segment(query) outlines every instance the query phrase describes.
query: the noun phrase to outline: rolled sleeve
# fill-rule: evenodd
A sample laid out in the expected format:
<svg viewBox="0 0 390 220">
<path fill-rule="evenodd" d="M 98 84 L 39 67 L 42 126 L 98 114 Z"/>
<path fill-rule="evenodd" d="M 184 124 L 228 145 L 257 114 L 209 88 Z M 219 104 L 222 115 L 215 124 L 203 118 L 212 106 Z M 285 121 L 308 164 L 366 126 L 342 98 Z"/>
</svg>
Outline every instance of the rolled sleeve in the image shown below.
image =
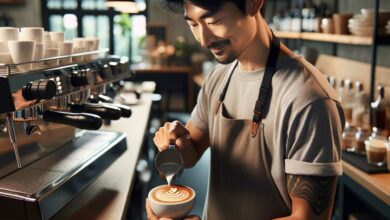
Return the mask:
<svg viewBox="0 0 390 220">
<path fill-rule="evenodd" d="M 341 138 L 344 122 L 344 117 L 342 109 L 339 103 L 330 99 L 322 99 L 312 103 L 304 108 L 293 120 L 288 133 L 287 148 L 286 147 L 287 157 L 285 160 L 285 171 L 287 174 L 300 175 L 327 176 L 334 176 L 342 174 L 341 155 Z"/>
</svg>

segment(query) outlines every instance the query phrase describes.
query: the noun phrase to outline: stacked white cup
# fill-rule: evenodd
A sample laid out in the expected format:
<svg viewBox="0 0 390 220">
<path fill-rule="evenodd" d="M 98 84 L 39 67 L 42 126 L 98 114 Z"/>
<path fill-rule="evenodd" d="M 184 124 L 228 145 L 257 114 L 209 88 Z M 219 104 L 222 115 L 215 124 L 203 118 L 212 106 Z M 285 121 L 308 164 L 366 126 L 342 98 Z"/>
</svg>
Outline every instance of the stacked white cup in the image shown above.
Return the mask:
<svg viewBox="0 0 390 220">
<path fill-rule="evenodd" d="M 87 48 L 88 51 L 97 51 L 99 49 L 99 45 L 100 41 L 99 38 L 95 37 L 86 37 L 85 40 L 86 40 Z M 98 54 L 95 54 L 88 56 L 88 60 L 93 60 L 98 58 Z"/>
<path fill-rule="evenodd" d="M 46 47 L 45 52 L 45 58 L 49 58 L 56 57 L 60 55 L 60 46 L 64 41 L 64 33 L 62 32 L 49 32 L 45 34 Z M 59 65 L 59 61 L 57 58 L 56 60 L 46 61 L 46 65 L 47 64 L 52 67 L 58 66 Z"/>
<path fill-rule="evenodd" d="M 8 45 L 8 41 L 13 41 L 18 40 L 18 37 L 19 31 L 17 28 L 9 27 L 0 27 L 0 63 L 7 64 L 12 64 L 13 62 L 9 49 Z"/>
<path fill-rule="evenodd" d="M 78 53 L 87 52 L 87 44 L 85 40 L 85 38 L 74 38 L 73 41 L 73 47 L 74 53 Z M 75 56 L 77 57 L 73 57 L 73 61 L 76 62 L 83 62 L 86 57 L 87 56 Z"/>
<path fill-rule="evenodd" d="M 33 60 L 40 60 L 44 58 L 44 50 L 43 37 L 44 29 L 40 27 L 24 27 L 20 29 L 19 40 L 24 41 L 34 41 L 35 43 L 35 50 Z M 42 63 L 36 63 L 32 65 L 34 68 L 38 68 L 41 64 Z"/>
</svg>

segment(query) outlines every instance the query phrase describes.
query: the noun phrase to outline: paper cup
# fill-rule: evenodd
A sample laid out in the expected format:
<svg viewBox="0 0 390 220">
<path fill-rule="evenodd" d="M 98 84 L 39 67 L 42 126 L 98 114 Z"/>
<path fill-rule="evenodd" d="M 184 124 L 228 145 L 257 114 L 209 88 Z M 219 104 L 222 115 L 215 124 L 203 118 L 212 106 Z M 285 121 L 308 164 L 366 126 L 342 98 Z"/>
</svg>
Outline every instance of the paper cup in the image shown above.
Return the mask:
<svg viewBox="0 0 390 220">
<path fill-rule="evenodd" d="M 15 64 L 20 63 L 32 61 L 34 60 L 35 49 L 36 45 L 35 41 L 8 41 L 8 46 L 12 59 Z M 24 64 L 22 65 L 17 65 L 17 68 L 22 71 L 30 71 L 32 68 L 32 64 Z"/>
</svg>

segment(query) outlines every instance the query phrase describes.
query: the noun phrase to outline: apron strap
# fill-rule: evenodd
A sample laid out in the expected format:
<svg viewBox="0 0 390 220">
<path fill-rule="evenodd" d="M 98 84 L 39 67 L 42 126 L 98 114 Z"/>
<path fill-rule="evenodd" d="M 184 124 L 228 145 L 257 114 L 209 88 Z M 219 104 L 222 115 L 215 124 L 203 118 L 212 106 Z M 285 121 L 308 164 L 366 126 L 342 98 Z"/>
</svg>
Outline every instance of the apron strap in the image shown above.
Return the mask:
<svg viewBox="0 0 390 220">
<path fill-rule="evenodd" d="M 264 106 L 270 93 L 272 85 L 272 80 L 273 76 L 276 71 L 276 66 L 280 50 L 280 43 L 278 39 L 271 30 L 272 36 L 272 40 L 271 42 L 269 56 L 267 60 L 265 72 L 259 92 L 258 98 L 255 105 L 253 119 L 252 118 L 251 135 L 252 138 L 256 137 L 259 125 L 261 121 L 263 116 Z"/>
<path fill-rule="evenodd" d="M 215 115 L 218 114 L 219 109 L 221 105 L 225 98 L 227 91 L 229 85 L 233 74 L 238 64 L 238 63 L 237 61 L 231 70 L 230 74 L 226 83 L 219 97 L 219 99 L 215 109 Z"/>
</svg>

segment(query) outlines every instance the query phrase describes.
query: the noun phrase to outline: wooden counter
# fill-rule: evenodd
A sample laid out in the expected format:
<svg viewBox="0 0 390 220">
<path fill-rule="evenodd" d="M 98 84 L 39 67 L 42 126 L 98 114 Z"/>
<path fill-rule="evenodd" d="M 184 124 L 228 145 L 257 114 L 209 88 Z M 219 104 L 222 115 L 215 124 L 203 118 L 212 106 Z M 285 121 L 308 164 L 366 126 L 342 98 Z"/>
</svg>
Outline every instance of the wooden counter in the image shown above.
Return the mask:
<svg viewBox="0 0 390 220">
<path fill-rule="evenodd" d="M 53 219 L 81 219 L 86 220 L 90 219 L 115 220 L 124 219 L 126 214 L 128 201 L 130 197 L 135 174 L 135 169 L 144 139 L 152 103 L 152 93 L 142 93 L 141 104 L 132 106 L 131 107 L 133 113 L 130 119 L 123 119 L 116 121 L 112 121 L 112 125 L 103 127 L 101 130 L 109 130 L 125 132 L 127 135 L 127 141 L 128 149 L 92 184 L 60 211 Z"/>
<path fill-rule="evenodd" d="M 386 204 L 390 206 L 390 173 L 370 174 L 368 174 L 364 172 L 352 165 L 345 161 L 343 161 L 343 169 L 344 175 L 348 175 L 350 177 L 359 184 L 373 194 L 379 199 L 383 201 Z"/>
</svg>

